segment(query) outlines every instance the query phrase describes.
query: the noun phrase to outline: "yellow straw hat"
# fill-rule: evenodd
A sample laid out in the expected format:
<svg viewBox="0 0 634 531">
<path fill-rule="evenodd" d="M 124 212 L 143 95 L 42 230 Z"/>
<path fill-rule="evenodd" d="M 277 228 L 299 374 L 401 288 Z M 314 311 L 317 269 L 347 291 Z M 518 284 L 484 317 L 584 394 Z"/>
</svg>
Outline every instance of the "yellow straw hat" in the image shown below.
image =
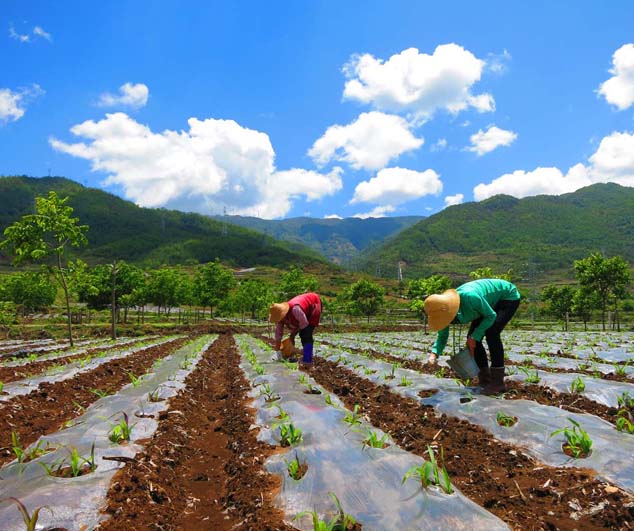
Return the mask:
<svg viewBox="0 0 634 531">
<path fill-rule="evenodd" d="M 431 295 L 425 299 L 424 305 L 424 309 L 428 316 L 429 327 L 433 330 L 441 330 L 450 324 L 457 314 L 460 304 L 460 297 L 458 293 L 455 289 L 450 289 L 440 294 Z"/>
<path fill-rule="evenodd" d="M 269 311 L 269 321 L 275 323 L 279 322 L 285 317 L 289 310 L 289 305 L 286 301 L 281 303 L 274 303 L 270 306 Z"/>
</svg>

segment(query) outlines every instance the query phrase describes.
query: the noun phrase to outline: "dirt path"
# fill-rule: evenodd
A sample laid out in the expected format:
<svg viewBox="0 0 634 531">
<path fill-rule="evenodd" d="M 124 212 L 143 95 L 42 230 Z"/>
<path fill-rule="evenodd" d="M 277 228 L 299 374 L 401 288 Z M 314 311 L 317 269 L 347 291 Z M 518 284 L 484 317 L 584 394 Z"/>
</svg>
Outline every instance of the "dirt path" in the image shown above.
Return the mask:
<svg viewBox="0 0 634 531">
<path fill-rule="evenodd" d="M 0 465 L 10 461 L 15 457 L 11 450 L 11 433 L 16 432 L 24 448 L 43 435 L 60 430 L 64 424 L 79 415 L 83 409 L 100 398 L 92 390 L 96 388 L 111 394 L 130 382 L 130 373 L 136 376 L 144 374 L 157 359 L 165 357 L 185 343 L 187 339 L 181 338 L 137 352 L 123 358 L 104 363 L 93 370 L 79 374 L 65 381 L 53 383 L 42 383 L 37 390 L 22 396 L 17 396 L 6 402 L 0 403 Z"/>
<path fill-rule="evenodd" d="M 523 454 L 519 448 L 499 442 L 487 431 L 468 422 L 444 415 L 437 416 L 433 408 L 395 394 L 386 386 L 379 386 L 334 363 L 318 358 L 311 373 L 318 383 L 339 396 L 350 410 L 358 403 L 372 424 L 391 434 L 396 443 L 406 450 L 425 457 L 428 443 L 444 448 L 445 462 L 452 481 L 465 495 L 496 515 L 516 530 L 622 530 L 634 528 L 634 510 L 631 496 L 605 482 L 596 480 L 591 471 L 569 468 L 559 468 L 543 465 Z"/>
<path fill-rule="evenodd" d="M 274 508 L 271 501 L 275 489 L 279 488 L 279 480 L 265 471 L 263 463 L 275 448 L 256 440 L 256 432 L 249 429 L 255 418 L 248 406 L 249 384 L 239 366 L 239 356 L 232 335 L 222 334 L 206 353 L 195 369 L 186 379 L 186 388 L 170 401 L 169 410 L 162 415 L 155 435 L 145 446 L 144 451 L 117 473 L 111 486 L 106 512 L 113 517 L 99 527 L 99 531 L 188 530 L 215 530 L 289 531 L 295 528 L 284 524 L 282 512 Z"/>
</svg>

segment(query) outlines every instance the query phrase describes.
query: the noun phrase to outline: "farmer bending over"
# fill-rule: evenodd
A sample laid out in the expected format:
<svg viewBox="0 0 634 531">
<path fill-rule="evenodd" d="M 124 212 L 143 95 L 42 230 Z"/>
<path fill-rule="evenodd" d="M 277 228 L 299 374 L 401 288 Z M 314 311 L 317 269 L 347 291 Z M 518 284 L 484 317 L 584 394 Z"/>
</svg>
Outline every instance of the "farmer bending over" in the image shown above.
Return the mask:
<svg viewBox="0 0 634 531">
<path fill-rule="evenodd" d="M 437 356 L 441 355 L 447 343 L 449 332 L 448 324 L 462 324 L 471 322 L 467 337 L 467 345 L 479 368 L 478 383 L 483 388 L 481 393 L 487 395 L 497 394 L 506 390 L 504 382 L 504 350 L 500 335 L 506 325 L 514 315 L 520 303 L 520 295 L 515 285 L 502 279 L 479 279 L 462 285 L 455 289 L 450 289 L 439 295 L 431 295 L 424 301 L 424 309 L 427 314 L 430 328 L 439 331 L 428 361 L 435 364 Z M 491 369 L 489 366 L 485 349 L 482 343 L 482 337 L 486 337 L 491 359 Z"/>
<path fill-rule="evenodd" d="M 312 364 L 313 348 L 313 331 L 319 324 L 321 313 L 321 299 L 316 293 L 304 293 L 293 298 L 287 302 L 275 303 L 270 306 L 269 313 L 269 321 L 277 323 L 275 333 L 275 351 L 280 349 L 285 325 L 289 328 L 291 342 L 294 343 L 295 336 L 299 333 L 303 349 L 303 364 Z"/>
</svg>

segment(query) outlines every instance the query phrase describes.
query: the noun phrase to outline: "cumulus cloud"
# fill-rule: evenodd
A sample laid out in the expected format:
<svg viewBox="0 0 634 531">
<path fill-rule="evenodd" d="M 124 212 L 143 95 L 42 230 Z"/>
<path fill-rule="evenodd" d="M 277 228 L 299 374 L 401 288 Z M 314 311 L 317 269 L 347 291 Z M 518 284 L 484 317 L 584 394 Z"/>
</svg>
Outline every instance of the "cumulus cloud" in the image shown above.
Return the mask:
<svg viewBox="0 0 634 531">
<path fill-rule="evenodd" d="M 428 195 L 439 194 L 442 190 L 442 183 L 437 173 L 433 170 L 429 169 L 422 172 L 396 167 L 382 169 L 375 177 L 367 181 L 363 181 L 356 186 L 353 198 L 349 203 L 368 202 L 383 205 L 396 205 Z"/>
<path fill-rule="evenodd" d="M 46 32 L 41 26 L 35 26 L 30 32 L 24 33 L 19 33 L 12 24 L 9 27 L 9 36 L 13 39 L 23 43 L 31 42 L 35 39 L 40 38 L 47 40 L 50 42 L 52 41 L 52 37 L 50 33 Z"/>
<path fill-rule="evenodd" d="M 495 126 L 491 126 L 485 131 L 481 130 L 470 136 L 471 146 L 465 149 L 474 152 L 479 156 L 481 156 L 492 151 L 501 146 L 508 146 L 515 141 L 518 135 L 514 132 L 502 129 Z"/>
<path fill-rule="evenodd" d="M 103 107 L 127 106 L 136 109 L 140 108 L 146 105 L 149 94 L 149 89 L 144 83 L 133 84 L 128 82 L 119 87 L 119 94 L 115 95 L 108 93 L 102 94 L 97 105 Z"/>
<path fill-rule="evenodd" d="M 448 142 L 445 138 L 440 138 L 430 147 L 430 151 L 435 152 L 444 150 L 447 146 Z"/>
<path fill-rule="evenodd" d="M 456 205 L 458 205 L 462 203 L 464 199 L 464 195 L 462 193 L 458 193 L 458 194 L 450 196 L 446 196 L 444 200 L 445 204 L 446 207 Z"/>
<path fill-rule="evenodd" d="M 147 126 L 137 122 L 124 113 L 113 113 L 98 121 L 88 120 L 71 128 L 71 133 L 85 140 L 75 143 L 66 143 L 51 137 L 50 142 L 54 149 L 91 162 L 92 170 L 106 172 L 108 176 L 103 184 L 121 186 L 126 197 L 145 207 L 165 207 L 208 214 L 222 212 L 226 206 L 236 214 L 271 218 L 283 216 L 291 209 L 293 199 L 302 196 L 314 201 L 341 189 L 341 169 L 337 167 L 327 174 L 298 169 L 276 171 L 274 163 L 275 154 L 269 138 L 265 133 L 242 127 L 233 120 L 200 119 L 192 118 L 188 119 L 189 130 L 154 132 Z"/>
<path fill-rule="evenodd" d="M 16 121 L 23 117 L 25 113 L 25 106 L 33 99 L 45 93 L 39 85 L 35 84 L 29 87 L 20 89 L 17 91 L 12 91 L 7 88 L 0 89 L 0 125 L 5 124 L 12 121 Z"/>
<path fill-rule="evenodd" d="M 474 198 L 479 201 L 497 194 L 508 194 L 519 198 L 543 194 L 558 195 L 574 191 L 582 187 L 601 182 L 612 182 L 625 186 L 634 187 L 634 134 L 623 132 L 615 132 L 602 139 L 597 150 L 589 159 L 590 164 L 586 165 L 580 163 L 570 168 L 566 174 L 556 167 L 540 168 L 530 171 L 519 170 L 503 175 L 487 184 L 481 183 L 474 188 Z"/>
<path fill-rule="evenodd" d="M 336 214 L 329 214 L 324 216 L 324 219 L 343 219 L 342 217 Z"/>
<path fill-rule="evenodd" d="M 377 218 L 386 217 L 386 215 L 394 212 L 395 208 L 390 205 L 385 205 L 383 206 L 378 206 L 371 211 L 366 213 L 358 213 L 353 215 L 354 218 L 364 219 L 371 218 Z"/>
<path fill-rule="evenodd" d="M 613 57 L 613 67 L 610 71 L 613 76 L 599 86 L 598 93 L 606 98 L 609 103 L 615 106 L 620 110 L 624 110 L 634 104 L 634 44 L 629 43 L 624 45 L 614 52 Z"/>
<path fill-rule="evenodd" d="M 386 166 L 389 161 L 405 152 L 419 148 L 425 141 L 421 138 L 417 138 L 410 132 L 408 123 L 401 117 L 374 111 L 362 114 L 353 122 L 347 125 L 334 125 L 329 127 L 321 138 L 316 141 L 307 153 L 320 166 L 325 164 L 332 160 L 336 160 L 345 162 L 355 169 L 362 169 L 375 170 Z"/>
<path fill-rule="evenodd" d="M 463 47 L 456 44 L 445 44 L 437 47 L 432 55 L 421 53 L 415 48 L 410 48 L 392 56 L 386 61 L 367 54 L 353 56 L 343 69 L 344 74 L 347 78 L 343 95 L 344 99 L 354 100 L 371 105 L 377 109 L 393 112 L 405 112 L 423 120 L 428 119 L 437 111 L 443 109 L 455 114 L 470 107 L 474 108 L 479 112 L 494 111 L 495 105 L 493 97 L 487 93 L 474 95 L 471 91 L 474 84 L 480 80 L 485 63 Z"/>
</svg>

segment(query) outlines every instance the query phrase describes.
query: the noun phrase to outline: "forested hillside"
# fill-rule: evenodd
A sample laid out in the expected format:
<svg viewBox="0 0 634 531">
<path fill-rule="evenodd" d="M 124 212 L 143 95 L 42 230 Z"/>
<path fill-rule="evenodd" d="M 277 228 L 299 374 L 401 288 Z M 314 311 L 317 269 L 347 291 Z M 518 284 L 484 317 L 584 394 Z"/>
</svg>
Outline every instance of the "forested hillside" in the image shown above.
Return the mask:
<svg viewBox="0 0 634 531">
<path fill-rule="evenodd" d="M 380 269 L 382 275 L 395 276 L 398 261 L 404 262 L 406 277 L 439 273 L 463 275 L 479 267 L 491 266 L 497 272 L 512 268 L 523 277 L 554 275 L 572 276 L 572 262 L 599 250 L 608 256 L 621 255 L 630 262 L 634 261 L 634 189 L 613 184 L 595 184 L 572 193 L 556 196 L 538 196 L 521 199 L 500 195 L 486 200 L 449 207 L 407 229 L 363 257 L 363 267 L 371 273 Z"/>
</svg>

